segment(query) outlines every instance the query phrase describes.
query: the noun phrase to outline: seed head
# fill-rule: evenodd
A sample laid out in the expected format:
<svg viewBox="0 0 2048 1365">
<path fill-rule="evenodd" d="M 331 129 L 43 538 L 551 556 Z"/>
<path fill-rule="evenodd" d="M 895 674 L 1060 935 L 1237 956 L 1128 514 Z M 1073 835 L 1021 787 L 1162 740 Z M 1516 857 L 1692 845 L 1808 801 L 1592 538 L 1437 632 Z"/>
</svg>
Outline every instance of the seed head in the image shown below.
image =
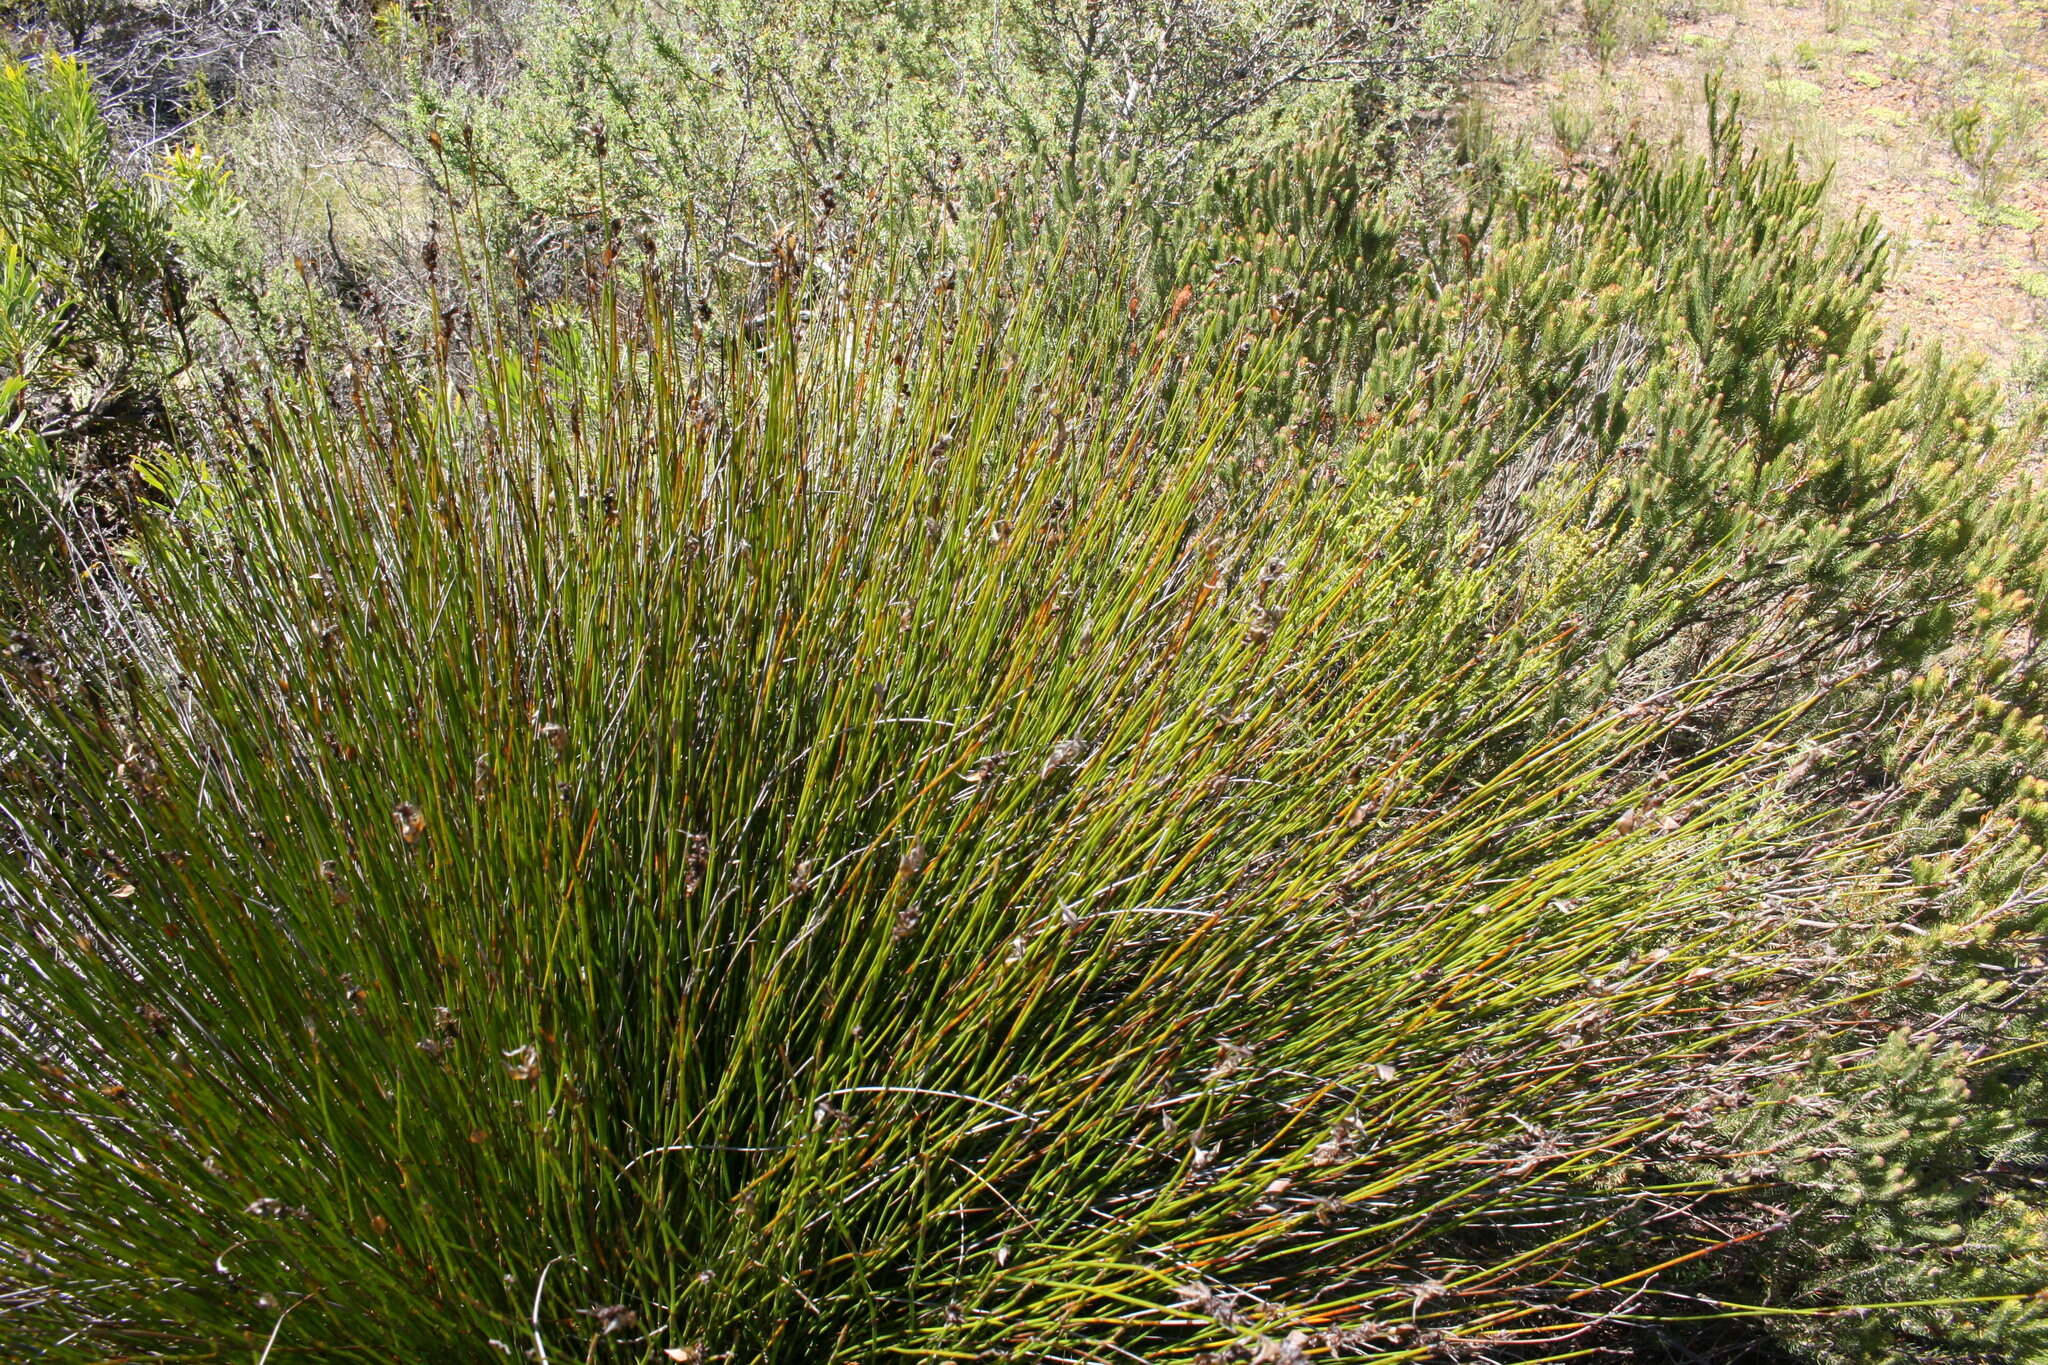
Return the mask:
<svg viewBox="0 0 2048 1365">
<path fill-rule="evenodd" d="M 1207 1080 L 1214 1081 L 1225 1079 L 1239 1072 L 1254 1057 L 1254 1048 L 1225 1041 L 1220 1044 L 1218 1060 L 1207 1073 Z"/>
<path fill-rule="evenodd" d="M 709 844 L 708 836 L 700 833 L 693 833 L 687 836 L 685 858 L 684 895 L 695 895 L 701 887 L 708 866 Z"/>
<path fill-rule="evenodd" d="M 623 1305 L 606 1305 L 588 1310 L 590 1315 L 595 1319 L 602 1333 L 608 1336 L 621 1331 L 629 1331 L 638 1326 L 639 1317 L 636 1311 Z"/>
<path fill-rule="evenodd" d="M 1070 738 L 1056 742 L 1049 751 L 1041 771 L 1041 777 L 1049 776 L 1056 771 L 1078 764 L 1089 752 L 1087 745 L 1081 740 Z"/>
</svg>

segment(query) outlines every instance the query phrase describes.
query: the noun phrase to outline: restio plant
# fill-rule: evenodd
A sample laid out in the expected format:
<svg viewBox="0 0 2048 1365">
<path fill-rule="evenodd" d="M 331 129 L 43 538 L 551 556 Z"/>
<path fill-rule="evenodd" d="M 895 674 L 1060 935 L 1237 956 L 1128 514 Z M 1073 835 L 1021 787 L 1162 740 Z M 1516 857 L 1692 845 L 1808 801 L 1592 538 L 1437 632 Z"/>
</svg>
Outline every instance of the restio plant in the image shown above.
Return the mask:
<svg viewBox="0 0 2048 1365">
<path fill-rule="evenodd" d="M 786 293 L 757 353 L 693 349 L 668 315 L 607 296 L 576 325 L 476 339 L 470 365 L 415 376 L 364 361 L 362 386 L 336 398 L 302 382 L 218 419 L 248 445 L 216 457 L 98 604 L 115 644 L 101 669 L 11 668 L 4 1170 L 12 1202 L 9 1330 L 55 1359 L 205 1359 L 226 1348 L 363 1358 L 871 1359 L 878 1351 L 1039 1358 L 1053 1350 L 1244 1358 L 1551 1340 L 1602 1290 L 1558 1278 L 1632 1194 L 1608 1172 L 1665 1118 L 1660 1078 L 1724 1044 L 1746 900 L 1777 874 L 1768 731 L 1650 766 L 1693 704 L 1754 665 L 1732 647 L 1654 708 L 1532 728 L 1555 682 L 1546 647 L 1499 636 L 1475 576 L 1416 563 L 1395 532 L 1413 511 L 1358 492 L 1256 435 L 1245 399 L 1290 354 L 1291 327 L 1245 330 L 1169 306 L 1129 334 L 1128 287 L 1112 277 L 1057 322 L 1029 298 L 1064 278 L 1060 252 L 1013 262 L 1002 230 L 926 309 L 898 308 L 883 264 L 842 261 L 843 298 L 803 320 Z"/>
</svg>

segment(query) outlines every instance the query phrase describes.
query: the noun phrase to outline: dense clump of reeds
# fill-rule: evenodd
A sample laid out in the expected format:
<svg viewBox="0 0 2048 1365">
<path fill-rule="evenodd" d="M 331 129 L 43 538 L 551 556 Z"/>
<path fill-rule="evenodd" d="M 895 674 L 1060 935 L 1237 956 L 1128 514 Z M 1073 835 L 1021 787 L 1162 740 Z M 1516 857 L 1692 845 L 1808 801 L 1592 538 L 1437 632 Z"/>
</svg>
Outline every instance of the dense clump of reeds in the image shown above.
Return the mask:
<svg viewBox="0 0 2048 1365">
<path fill-rule="evenodd" d="M 1735 645 L 1651 701 L 1550 722 L 1561 640 L 1521 634 L 1471 565 L 1412 560 L 1414 502 L 1384 497 L 1248 423 L 1247 401 L 1293 353 L 1286 328 L 1146 306 L 1113 271 L 1078 283 L 1055 247 L 1006 245 L 1001 232 L 914 308 L 883 262 L 817 262 L 835 288 L 782 293 L 757 338 L 720 346 L 610 283 L 585 315 L 536 332 L 477 324 L 466 358 L 413 370 L 361 353 L 344 384 L 295 383 L 223 419 L 132 568 L 95 573 L 108 665 L 61 668 L 27 647 L 9 656 L 0 1177 L 12 1192 L 3 1339 L 55 1358 L 756 1360 L 1297 1358 L 1340 1349 L 1407 1360 L 1463 1345 L 1550 1359 L 1611 1302 L 1577 1255 L 1645 1191 L 1633 1157 L 1731 1023 L 1716 1001 L 1774 846 L 1764 729 L 1709 748 L 1667 745 L 1689 709 L 1754 663 Z M 1563 615 L 1530 588 L 1526 621 Z"/>
</svg>

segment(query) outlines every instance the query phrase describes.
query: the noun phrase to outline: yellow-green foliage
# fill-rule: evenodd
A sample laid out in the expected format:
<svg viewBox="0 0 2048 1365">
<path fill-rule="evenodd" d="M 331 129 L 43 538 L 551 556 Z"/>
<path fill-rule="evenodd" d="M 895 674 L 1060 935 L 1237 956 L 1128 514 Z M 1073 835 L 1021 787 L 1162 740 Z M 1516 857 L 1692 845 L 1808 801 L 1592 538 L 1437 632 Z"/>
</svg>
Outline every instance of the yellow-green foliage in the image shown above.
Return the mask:
<svg viewBox="0 0 2048 1365">
<path fill-rule="evenodd" d="M 1887 673 L 2002 629 L 2040 624 L 2044 518 L 2018 481 L 2026 432 L 2001 429 L 1995 392 L 1941 357 L 1896 354 L 1873 319 L 1883 251 L 1874 221 L 1834 222 L 1790 161 L 1750 151 L 1725 121 L 1712 157 L 1697 161 L 1641 146 L 1573 183 L 1545 177 L 1479 189 L 1461 221 L 1408 223 L 1379 212 L 1340 139 L 1307 146 L 1295 161 L 1227 181 L 1192 217 L 1217 227 L 1162 224 L 1161 290 L 1183 277 L 1242 312 L 1270 309 L 1302 320 L 1304 359 L 1279 397 L 1283 430 L 1339 453 L 1358 430 L 1387 431 L 1355 475 L 1437 509 L 1427 553 L 1470 555 L 1509 602 L 1532 582 L 1551 587 L 1589 573 L 1573 610 L 1589 644 L 1590 687 L 1657 686 L 1656 669 L 1735 630 L 1769 629 L 1783 646 L 1783 677 L 1795 690 L 1832 673 L 1830 701 L 1863 716 L 1898 689 Z M 1580 528 L 1559 544 L 1544 539 L 1562 523 Z"/>
<path fill-rule="evenodd" d="M 1771 640 L 1770 662 L 1689 724 L 1696 744 L 1804 696 L 1793 788 L 1845 833 L 1877 842 L 1850 864 L 1918 886 L 1915 896 L 1831 895 L 1822 877 L 1801 912 L 1821 927 L 1849 916 L 1848 941 L 1814 946 L 1815 1001 L 1918 969 L 1918 979 L 1820 1048 L 1826 1066 L 1796 1083 L 1805 1104 L 1766 1103 L 1730 1142 L 1753 1153 L 1728 1178 L 1781 1180 L 1715 1226 L 1791 1224 L 1749 1253 L 1700 1262 L 1691 1287 L 1739 1303 L 1845 1312 L 1791 1320 L 1790 1336 L 1826 1359 L 1924 1359 L 1941 1344 L 2023 1358 L 2040 1349 L 2042 1319 L 2027 1297 L 2048 1282 L 2038 1171 L 2044 1072 L 2038 1067 L 2043 779 L 2048 773 L 2038 669 L 2048 518 L 2021 465 L 2033 432 L 2004 425 L 1997 393 L 1939 355 L 1901 356 L 1873 321 L 1884 256 L 1874 222 L 1831 220 L 1790 160 L 1749 153 L 1717 104 L 1715 151 L 1701 162 L 1638 146 L 1580 177 L 1503 177 L 1459 223 L 1408 223 L 1380 212 L 1337 141 L 1219 189 L 1202 215 L 1222 231 L 1162 230 L 1186 273 L 1246 312 L 1271 308 L 1304 318 L 1306 370 L 1283 390 L 1284 429 L 1343 458 L 1364 429 L 1372 458 L 1340 467 L 1429 512 L 1421 557 L 1482 565 L 1512 639 L 1575 638 L 1556 658 L 1577 677 L 1562 715 L 1649 704 L 1730 631 Z M 1852 1177 L 1871 1133 L 1900 1135 L 1887 1165 Z M 1531 620 L 1521 595 L 1539 585 L 1569 616 Z M 1916 1044 L 1875 1045 L 1893 1027 L 1913 1030 Z M 1848 1312 L 1853 1304 L 1910 1302 L 1926 1308 Z M 1796 1152 L 1835 1153 L 1817 1167 Z"/>
</svg>

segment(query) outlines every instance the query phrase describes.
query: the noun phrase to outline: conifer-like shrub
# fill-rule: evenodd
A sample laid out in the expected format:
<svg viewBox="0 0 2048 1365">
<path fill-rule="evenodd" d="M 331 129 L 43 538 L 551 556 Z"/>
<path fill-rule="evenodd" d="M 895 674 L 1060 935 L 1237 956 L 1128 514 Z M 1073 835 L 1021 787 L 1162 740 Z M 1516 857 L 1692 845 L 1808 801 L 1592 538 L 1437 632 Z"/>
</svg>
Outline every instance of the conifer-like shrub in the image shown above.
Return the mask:
<svg viewBox="0 0 2048 1365">
<path fill-rule="evenodd" d="M 0 67 L 0 246 L 4 246 L 5 279 L 0 279 L 0 363 L 23 386 L 6 395 L 10 405 L 27 396 L 29 425 L 48 440 L 78 439 L 135 417 L 126 410 L 155 402 L 153 389 L 173 366 L 177 331 L 182 324 L 182 285 L 164 221 L 146 189 L 119 175 L 97 95 L 84 68 L 55 56 L 31 68 L 11 59 Z"/>
<path fill-rule="evenodd" d="M 1303 318 L 1305 358 L 1271 404 L 1298 441 L 1343 447 L 1359 425 L 1375 433 L 1355 474 L 1429 507 L 1418 554 L 1467 562 L 1515 622 L 1533 585 L 1567 610 L 1560 714 L 1647 703 L 1732 632 L 1763 645 L 1768 660 L 1683 727 L 1695 743 L 1809 697 L 1784 736 L 1794 794 L 1816 818 L 1809 837 L 1859 873 L 1754 908 L 1778 925 L 1775 987 L 1801 1003 L 1785 1036 L 1731 1073 L 1697 1072 L 1702 1101 L 1739 1112 L 1711 1137 L 1691 1132 L 1675 1145 L 1690 1160 L 1719 1145 L 1730 1196 L 1671 1246 L 1674 1255 L 1727 1235 L 1746 1240 L 1669 1278 L 1818 1361 L 2031 1360 L 2042 1350 L 2048 1246 L 2040 1187 L 2043 1155 L 2042 865 L 2048 769 L 2041 658 L 2048 521 L 2029 464 L 2039 425 L 2006 415 L 1997 390 L 1937 350 L 1908 350 L 1876 321 L 1887 253 L 1873 220 L 1835 217 L 1789 158 L 1750 148 L 1732 109 L 1710 98 L 1712 146 L 1704 159 L 1635 144 L 1584 172 L 1479 175 L 1463 219 L 1436 224 L 1386 211 L 1339 140 L 1218 185 L 1204 231 L 1162 227 L 1161 246 L 1247 309 L 1288 308 Z M 1706 1324 L 1668 1329 L 1713 1360 Z"/>
<path fill-rule="evenodd" d="M 7 839 L 0 1175 L 10 1192 L 7 1339 L 56 1359 L 209 1359 L 231 1350 L 315 1359 L 868 1360 L 883 1352 L 1290 1359 L 1483 1343 L 1526 1351 L 1582 1328 L 1607 1295 L 1571 1267 L 1634 1196 L 1627 1156 L 1661 1125 L 1687 1067 L 1725 1042 L 1746 906 L 1778 872 L 1768 733 L 1666 755 L 1690 705 L 1757 663 L 1731 647 L 1654 707 L 1547 722 L 1555 645 L 1507 639 L 1475 574 L 1408 555 L 1411 512 L 1259 436 L 1246 401 L 1292 353 L 1292 332 L 1208 325 L 1173 307 L 1133 320 L 1125 278 L 1079 285 L 1052 248 L 1002 246 L 1001 234 L 922 308 L 899 307 L 884 266 L 840 261 L 841 297 L 803 317 L 787 294 L 758 349 L 706 347 L 616 289 L 573 324 L 475 333 L 469 362 L 415 375 L 364 354 L 351 387 L 285 383 L 265 405 L 227 412 L 129 572 L 103 578 L 107 657 L 64 671 L 16 657 L 5 674 Z M 1061 318 L 1031 300 L 1066 281 Z"/>
<path fill-rule="evenodd" d="M 1873 720 L 1908 710 L 1911 672 L 1993 635 L 2040 632 L 2048 529 L 2022 460 L 2033 428 L 2001 421 L 1999 395 L 1963 365 L 1887 336 L 1874 314 L 1886 253 L 1874 219 L 1830 217 L 1820 184 L 1745 140 L 1736 108 L 1714 99 L 1707 157 L 1637 143 L 1585 174 L 1474 175 L 1463 217 L 1437 223 L 1385 210 L 1341 133 L 1286 162 L 1223 179 L 1196 216 L 1159 225 L 1161 293 L 1198 279 L 1240 316 L 1272 309 L 1300 319 L 1304 357 L 1273 394 L 1273 419 L 1296 443 L 1345 450 L 1357 429 L 1386 429 L 1346 469 L 1434 507 L 1419 552 L 1469 556 L 1508 604 L 1533 582 L 1568 600 L 1585 633 L 1587 706 L 1619 687 L 1658 687 L 1661 669 L 1734 633 L 1768 629 L 1781 649 L 1773 683 L 1751 694 L 1769 712 L 1828 678 L 1823 715 L 1862 741 L 1835 746 L 1863 761 L 1888 737 Z"/>
</svg>

